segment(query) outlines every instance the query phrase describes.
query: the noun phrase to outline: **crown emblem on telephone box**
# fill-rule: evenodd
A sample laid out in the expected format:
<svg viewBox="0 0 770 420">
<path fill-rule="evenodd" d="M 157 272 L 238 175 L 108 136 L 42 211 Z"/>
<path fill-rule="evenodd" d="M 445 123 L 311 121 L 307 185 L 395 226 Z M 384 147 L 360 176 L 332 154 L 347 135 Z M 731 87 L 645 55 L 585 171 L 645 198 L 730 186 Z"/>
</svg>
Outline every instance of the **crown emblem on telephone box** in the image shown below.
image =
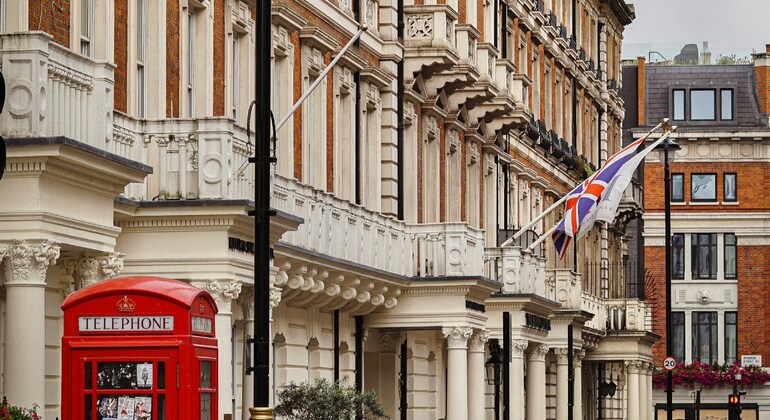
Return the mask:
<svg viewBox="0 0 770 420">
<path fill-rule="evenodd" d="M 120 312 L 133 312 L 136 306 L 136 304 L 133 300 L 129 299 L 127 295 L 117 302 L 116 307 L 117 311 Z"/>
</svg>

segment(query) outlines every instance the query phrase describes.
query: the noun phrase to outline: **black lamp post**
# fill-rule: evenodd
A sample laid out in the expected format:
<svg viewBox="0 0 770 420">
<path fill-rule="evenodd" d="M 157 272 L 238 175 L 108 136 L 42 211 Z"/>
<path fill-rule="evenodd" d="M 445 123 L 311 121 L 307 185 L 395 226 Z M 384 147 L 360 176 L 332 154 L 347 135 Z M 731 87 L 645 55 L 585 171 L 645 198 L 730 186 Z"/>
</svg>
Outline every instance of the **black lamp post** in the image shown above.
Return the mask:
<svg viewBox="0 0 770 420">
<path fill-rule="evenodd" d="M 666 319 L 666 357 L 673 355 L 673 338 L 671 318 L 671 235 L 671 181 L 669 152 L 675 152 L 682 147 L 668 137 L 655 148 L 660 150 L 664 164 L 664 194 L 665 216 L 665 259 Z M 673 420 L 673 392 L 672 371 L 667 369 L 666 376 L 666 386 L 667 400 L 666 404 L 667 420 Z M 670 127 L 666 120 L 663 124 L 664 136 L 677 127 Z M 673 160 L 673 154 L 670 159 Z"/>
<path fill-rule="evenodd" d="M 494 416 L 495 420 L 500 420 L 500 389 L 502 373 L 503 363 L 499 341 L 496 339 L 491 339 L 489 344 L 490 352 L 490 357 L 485 364 L 487 383 L 490 385 L 494 385 Z"/>
</svg>

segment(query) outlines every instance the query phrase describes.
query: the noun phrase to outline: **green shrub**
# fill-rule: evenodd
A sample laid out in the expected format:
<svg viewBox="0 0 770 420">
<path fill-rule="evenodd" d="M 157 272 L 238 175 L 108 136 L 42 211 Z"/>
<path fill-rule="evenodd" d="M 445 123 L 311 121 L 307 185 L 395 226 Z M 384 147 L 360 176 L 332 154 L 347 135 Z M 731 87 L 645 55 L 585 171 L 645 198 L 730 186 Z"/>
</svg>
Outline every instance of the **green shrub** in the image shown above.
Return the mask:
<svg viewBox="0 0 770 420">
<path fill-rule="evenodd" d="M 365 419 L 389 419 L 388 415 L 378 400 L 375 391 L 359 393 L 353 388 L 345 385 L 345 380 L 335 384 L 323 378 L 318 378 L 312 383 L 305 382 L 298 384 L 292 382 L 278 393 L 279 403 L 275 409 L 275 414 L 293 420 L 336 420 L 353 419 L 357 410 L 361 410 Z"/>
</svg>

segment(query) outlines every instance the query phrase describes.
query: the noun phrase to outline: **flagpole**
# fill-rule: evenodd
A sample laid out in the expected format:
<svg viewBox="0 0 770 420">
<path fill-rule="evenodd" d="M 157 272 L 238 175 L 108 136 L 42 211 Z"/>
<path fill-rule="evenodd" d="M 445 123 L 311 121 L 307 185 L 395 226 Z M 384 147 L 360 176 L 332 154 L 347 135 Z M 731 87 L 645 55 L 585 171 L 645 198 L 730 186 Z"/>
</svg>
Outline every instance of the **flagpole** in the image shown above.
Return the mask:
<svg viewBox="0 0 770 420">
<path fill-rule="evenodd" d="M 510 245 L 510 244 L 521 236 L 529 229 L 541 220 L 566 200 L 570 192 L 564 194 L 564 196 L 519 230 L 510 238 L 503 242 L 500 246 L 502 248 Z M 652 133 L 665 124 L 668 124 L 670 118 L 664 118 L 662 122 L 655 126 L 642 137 L 649 137 Z M 553 229 L 549 231 L 549 233 L 553 231 Z"/>
<path fill-rule="evenodd" d="M 553 227 L 543 234 L 534 242 L 526 249 L 531 250 L 529 251 L 534 250 L 534 247 L 538 245 L 548 238 L 556 229 L 559 226 L 556 223 Z"/>
</svg>

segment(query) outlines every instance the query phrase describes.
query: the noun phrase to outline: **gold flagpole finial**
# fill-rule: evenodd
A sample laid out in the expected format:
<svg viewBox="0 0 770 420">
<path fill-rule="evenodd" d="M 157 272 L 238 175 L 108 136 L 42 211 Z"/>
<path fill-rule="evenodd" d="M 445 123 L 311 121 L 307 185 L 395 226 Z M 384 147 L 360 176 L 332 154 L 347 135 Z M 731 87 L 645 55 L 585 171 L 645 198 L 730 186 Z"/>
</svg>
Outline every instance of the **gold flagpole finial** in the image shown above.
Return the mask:
<svg viewBox="0 0 770 420">
<path fill-rule="evenodd" d="M 664 133 L 669 131 L 671 126 L 670 125 L 669 118 L 664 118 L 662 123 L 662 127 L 664 131 Z"/>
<path fill-rule="evenodd" d="M 670 130 L 672 133 L 676 131 L 678 127 L 679 126 L 673 125 L 675 126 L 671 126 L 670 129 Z"/>
</svg>

